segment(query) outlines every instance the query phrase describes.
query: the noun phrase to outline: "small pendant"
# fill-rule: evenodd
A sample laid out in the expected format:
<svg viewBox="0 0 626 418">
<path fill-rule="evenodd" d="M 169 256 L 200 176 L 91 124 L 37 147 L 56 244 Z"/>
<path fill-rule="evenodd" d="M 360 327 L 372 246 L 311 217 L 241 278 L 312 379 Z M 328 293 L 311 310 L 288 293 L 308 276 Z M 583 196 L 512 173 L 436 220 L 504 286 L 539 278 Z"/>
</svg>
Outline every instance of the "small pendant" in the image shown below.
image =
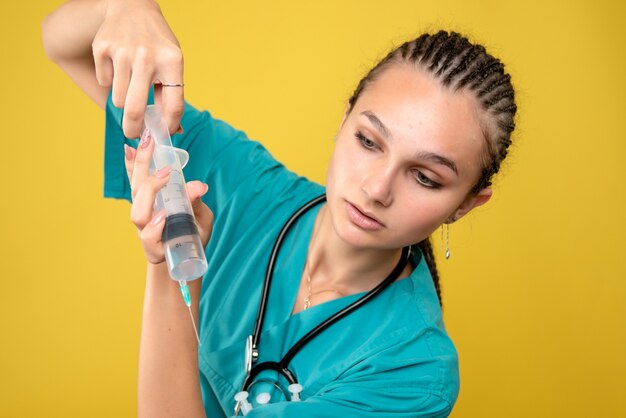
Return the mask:
<svg viewBox="0 0 626 418">
<path fill-rule="evenodd" d="M 308 298 L 305 298 L 304 302 L 304 306 L 303 310 L 304 310 L 308 309 L 311 305 L 310 304 L 310 297 L 306 297 Z"/>
<path fill-rule="evenodd" d="M 446 249 L 445 258 L 448 259 L 450 258 L 450 250 L 448 249 Z"/>
</svg>

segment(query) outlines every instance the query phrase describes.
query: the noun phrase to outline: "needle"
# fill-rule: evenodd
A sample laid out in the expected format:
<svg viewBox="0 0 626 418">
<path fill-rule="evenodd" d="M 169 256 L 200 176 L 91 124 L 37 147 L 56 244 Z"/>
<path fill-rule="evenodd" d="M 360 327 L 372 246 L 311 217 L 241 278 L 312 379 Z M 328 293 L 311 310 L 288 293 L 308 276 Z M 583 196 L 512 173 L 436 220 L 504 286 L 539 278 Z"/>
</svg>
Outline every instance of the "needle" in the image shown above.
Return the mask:
<svg viewBox="0 0 626 418">
<path fill-rule="evenodd" d="M 191 299 L 189 289 L 187 285 L 187 282 L 183 280 L 179 282 L 180 284 L 180 289 L 184 299 L 185 304 L 188 308 L 193 326 L 194 331 L 198 344 L 201 345 L 196 325 L 191 308 Z"/>
</svg>

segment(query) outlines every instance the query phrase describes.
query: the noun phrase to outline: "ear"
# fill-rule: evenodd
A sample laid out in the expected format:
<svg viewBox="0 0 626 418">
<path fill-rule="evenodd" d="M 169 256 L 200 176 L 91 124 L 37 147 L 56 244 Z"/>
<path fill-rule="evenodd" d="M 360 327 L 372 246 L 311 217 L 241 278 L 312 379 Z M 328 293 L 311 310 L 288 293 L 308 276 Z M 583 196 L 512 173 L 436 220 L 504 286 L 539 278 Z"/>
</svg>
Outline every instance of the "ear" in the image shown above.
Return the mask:
<svg viewBox="0 0 626 418">
<path fill-rule="evenodd" d="M 459 206 L 453 215 L 450 221 L 455 221 L 466 215 L 468 213 L 473 209 L 482 205 L 488 202 L 493 195 L 493 191 L 489 188 L 485 188 L 476 194 L 473 194 L 467 197 L 463 203 Z"/>
</svg>

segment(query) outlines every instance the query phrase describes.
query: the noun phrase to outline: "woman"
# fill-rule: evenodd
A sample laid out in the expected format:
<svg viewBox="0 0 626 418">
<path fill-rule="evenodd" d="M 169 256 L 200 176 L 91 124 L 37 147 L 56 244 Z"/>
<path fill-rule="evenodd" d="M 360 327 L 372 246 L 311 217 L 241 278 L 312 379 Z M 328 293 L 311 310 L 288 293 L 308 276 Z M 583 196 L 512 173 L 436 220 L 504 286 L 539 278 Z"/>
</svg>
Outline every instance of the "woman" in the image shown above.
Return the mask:
<svg viewBox="0 0 626 418">
<path fill-rule="evenodd" d="M 502 64 L 462 36 L 445 32 L 422 36 L 392 51 L 361 80 L 349 101 L 337 134 L 325 188 L 285 169 L 258 143 L 250 140 L 241 132 L 182 101 L 182 55 L 157 6 L 147 1 L 81 1 L 67 2 L 43 22 L 45 51 L 106 111 L 105 196 L 131 199 L 131 220 L 137 226 L 148 263 L 139 368 L 139 415 L 144 416 L 229 416 L 236 412 L 255 416 L 448 416 L 459 392 L 457 354 L 442 324 L 438 278 L 428 238 L 440 225 L 453 223 L 491 198 L 491 179 L 507 154 L 516 111 L 512 86 Z M 136 150 L 128 138 L 137 136 L 151 84 L 155 83 L 154 97 L 165 109 L 174 144 L 189 151 L 190 161 L 185 170 L 189 192 L 209 263 L 208 273 L 191 285 L 194 314 L 198 316 L 201 347 L 197 343 L 176 283 L 169 279 L 160 239 L 164 224 L 163 213 L 151 213 L 154 198 L 170 177 L 167 169 L 150 176 L 147 169 L 155 143 L 145 131 Z M 291 220 L 278 251 L 262 323 L 256 323 L 265 272 L 276 238 Z M 320 323 L 380 288 L 381 292 L 301 346 L 297 343 Z M 286 373 L 297 377 L 301 390 L 270 369 L 249 378 L 248 367 L 285 359 Z M 244 385 L 253 409 L 234 399 Z M 65 34 L 69 19 L 85 22 Z M 245 345 L 253 334 L 254 352 Z M 266 392 L 272 403 L 261 406 Z M 308 203 L 300 217 L 291 217 Z"/>
</svg>

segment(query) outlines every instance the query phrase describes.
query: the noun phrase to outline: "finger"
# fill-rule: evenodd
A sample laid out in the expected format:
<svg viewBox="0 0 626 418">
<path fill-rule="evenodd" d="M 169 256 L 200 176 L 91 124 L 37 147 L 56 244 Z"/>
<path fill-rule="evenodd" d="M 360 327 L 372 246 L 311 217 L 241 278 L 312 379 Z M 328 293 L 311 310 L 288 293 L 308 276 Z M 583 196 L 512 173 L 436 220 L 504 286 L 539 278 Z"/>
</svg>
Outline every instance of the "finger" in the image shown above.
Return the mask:
<svg viewBox="0 0 626 418">
<path fill-rule="evenodd" d="M 124 115 L 123 126 L 124 132 L 137 136 L 142 129 L 147 103 L 149 91 L 151 86 L 152 76 L 147 66 L 143 65 L 133 66 L 131 78 L 128 88 L 124 108 Z"/>
<path fill-rule="evenodd" d="M 205 230 L 205 236 L 208 238 L 211 234 L 214 217 L 212 212 L 208 206 L 200 199 L 208 190 L 208 185 L 199 181 L 191 181 L 186 184 L 186 188 L 192 207 L 196 221 L 200 227 Z"/>
<path fill-rule="evenodd" d="M 154 209 L 153 208 L 157 193 L 166 185 L 169 178 L 169 174 L 161 178 L 155 176 L 151 176 L 138 188 L 134 197 L 130 216 L 131 220 L 139 229 L 143 229 L 148 223 L 153 216 Z"/>
<path fill-rule="evenodd" d="M 201 203 L 201 198 L 208 190 L 208 185 L 200 181 L 195 180 L 186 183 L 186 188 L 190 201 L 193 205 Z"/>
<path fill-rule="evenodd" d="M 184 91 L 183 87 L 164 87 L 162 93 L 162 106 L 164 117 L 166 121 L 170 135 L 176 133 L 182 129 L 181 122 L 184 110 Z"/>
<path fill-rule="evenodd" d="M 137 148 L 134 160 L 134 166 L 132 170 L 131 186 L 131 190 L 137 190 L 149 175 L 151 161 L 154 148 L 154 141 L 149 130 L 145 129 L 141 137 L 141 140 Z"/>
<path fill-rule="evenodd" d="M 184 88 L 181 86 L 175 86 L 167 87 L 162 87 L 160 94 L 160 99 L 164 117 L 168 126 L 170 134 L 176 133 L 180 127 L 180 123 L 184 109 Z M 183 63 L 182 54 L 178 55 L 173 54 L 164 66 L 164 70 L 158 74 L 159 78 L 163 84 L 183 84 Z"/>
<path fill-rule="evenodd" d="M 160 81 L 161 80 L 156 80 L 154 86 L 154 103 L 162 107 L 162 92 L 164 88 Z M 181 124 L 180 126 L 180 123 L 178 128 L 174 133 L 178 134 L 182 134 L 184 131 Z M 183 114 L 184 112 L 184 101 L 183 103 Z M 182 120 L 182 115 L 181 118 Z M 169 125 L 168 128 L 169 130 Z"/>
<path fill-rule="evenodd" d="M 145 251 L 148 261 L 154 263 L 158 263 L 164 261 L 164 250 L 161 241 L 163 230 L 165 223 L 166 212 L 163 208 L 161 211 L 155 213 L 150 220 L 139 233 L 139 236 Z"/>
<path fill-rule="evenodd" d="M 136 152 L 136 150 L 132 147 L 126 144 L 124 144 L 125 162 L 125 166 L 130 185 L 132 182 L 132 176 L 134 165 L 134 159 Z"/>
<path fill-rule="evenodd" d="M 103 50 L 97 50 L 94 46 L 94 58 L 96 77 L 99 84 L 104 87 L 109 87 L 112 85 L 113 75 L 113 64 L 109 56 L 105 54 Z"/>
<path fill-rule="evenodd" d="M 130 78 L 130 66 L 127 60 L 119 58 L 113 62 L 113 69 L 114 71 L 112 85 L 112 100 L 114 105 L 118 108 L 123 108 Z M 138 137 L 136 136 L 131 138 Z"/>
</svg>

